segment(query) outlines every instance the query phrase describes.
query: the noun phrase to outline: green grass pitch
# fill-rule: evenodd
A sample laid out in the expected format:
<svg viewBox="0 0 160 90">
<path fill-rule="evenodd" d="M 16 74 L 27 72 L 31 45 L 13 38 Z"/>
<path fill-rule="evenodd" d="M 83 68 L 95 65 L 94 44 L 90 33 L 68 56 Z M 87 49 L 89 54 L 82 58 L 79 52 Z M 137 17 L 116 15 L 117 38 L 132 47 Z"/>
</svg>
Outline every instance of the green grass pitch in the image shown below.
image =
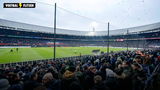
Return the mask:
<svg viewBox="0 0 160 90">
<path fill-rule="evenodd" d="M 53 58 L 53 48 L 49 47 L 40 47 L 36 48 L 19 48 L 19 49 L 17 53 L 16 48 L 0 48 L 0 64 L 9 63 L 19 62 L 28 61 L 39 60 L 44 59 L 48 59 Z M 107 50 L 107 48 L 105 47 L 57 47 L 56 50 L 56 58 L 64 57 L 75 56 L 79 56 L 81 52 L 81 55 L 90 55 L 92 54 L 92 50 L 96 49 L 100 49 L 102 51 L 106 52 Z M 126 50 L 125 48 L 110 48 L 110 51 L 119 51 Z M 13 49 L 13 52 L 10 52 L 11 49 Z"/>
</svg>

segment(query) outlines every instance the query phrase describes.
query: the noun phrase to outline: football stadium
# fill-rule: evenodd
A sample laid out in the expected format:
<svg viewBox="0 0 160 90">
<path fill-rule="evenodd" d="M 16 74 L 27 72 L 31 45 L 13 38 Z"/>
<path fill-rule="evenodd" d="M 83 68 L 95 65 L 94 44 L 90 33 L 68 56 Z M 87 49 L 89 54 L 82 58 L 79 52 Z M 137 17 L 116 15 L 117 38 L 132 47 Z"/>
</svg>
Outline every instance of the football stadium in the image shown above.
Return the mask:
<svg viewBox="0 0 160 90">
<path fill-rule="evenodd" d="M 107 31 L 96 31 L 92 32 L 82 31 L 77 31 L 62 29 L 57 29 L 56 42 L 55 42 L 57 49 L 56 54 L 56 58 L 62 58 L 75 56 L 88 55 L 95 55 L 92 51 L 96 50 L 100 50 L 96 52 L 107 52 L 107 44 L 109 39 L 110 49 L 110 51 L 127 51 L 127 48 L 132 49 L 143 49 L 156 48 L 160 47 L 159 41 L 160 37 L 159 38 L 160 32 L 160 23 L 155 23 L 153 24 L 130 28 L 111 31 L 110 32 L 110 36 L 108 40 L 108 38 Z M 28 24 L 11 21 L 0 19 L 1 25 L 0 36 L 1 44 L 0 42 L 1 49 L 0 47 L 1 52 L 0 61 L 1 64 L 19 62 L 21 62 L 39 60 L 52 60 L 54 53 L 53 55 L 54 39 L 53 28 L 39 26 Z M 128 29 L 130 33 L 126 35 L 126 33 Z M 89 33 L 93 34 L 95 35 L 89 35 L 91 34 Z"/>
<path fill-rule="evenodd" d="M 120 28 L 111 23 L 116 19 L 123 18 L 120 14 L 116 16 L 112 14 L 114 18 L 105 23 L 98 20 L 98 13 L 94 14 L 97 18 L 95 19 L 78 14 L 72 11 L 67 10 L 59 6 L 44 2 L 32 0 L 32 5 L 34 1 L 36 6 L 32 12 L 28 12 L 32 9 L 23 9 L 24 3 L 19 3 L 16 5 L 22 5 L 17 9 L 9 8 L 14 11 L 9 11 L 9 9 L 4 8 L 0 8 L 3 13 L 14 12 L 19 13 L 17 14 L 12 13 L 14 17 L 12 15 L 6 16 L 0 13 L 0 90 L 160 90 L 160 20 L 154 21 L 147 24 L 139 24 L 138 20 L 143 21 L 143 17 L 139 17 L 142 13 L 131 15 L 132 11 L 131 5 L 127 12 L 132 16 L 125 17 L 126 21 L 121 19 L 121 22 L 116 21 L 119 26 L 125 26 Z M 131 1 L 120 0 L 114 1 L 119 3 L 115 4 L 113 0 L 107 0 L 106 5 L 114 6 L 114 4 L 123 7 L 123 3 L 127 6 L 125 3 L 130 3 Z M 90 6 L 85 6 L 85 4 L 79 1 L 76 5 L 77 8 L 79 4 L 84 4 L 83 10 L 87 9 L 89 14 L 93 9 L 88 9 Z M 132 17 L 138 17 L 137 24 L 131 22 L 126 20 Z M 144 8 L 147 1 L 143 0 L 140 5 L 144 3 Z M 43 14 L 42 17 L 36 17 L 36 15 Z M 51 9 L 55 11 L 46 11 L 47 9 Z M 106 12 L 114 12 L 108 9 Z M 93 12 L 97 12 L 95 7 Z M 50 14 L 53 18 L 48 18 Z M 85 3 L 91 3 L 86 0 Z M 92 4 L 96 5 L 93 0 Z M 42 12 L 37 10 L 42 9 Z M 30 21 L 30 23 L 25 21 L 25 20 Z M 133 26 L 128 24 L 127 23 L 133 24 Z M 26 11 L 29 14 L 25 14 Z M 29 19 L 30 16 L 33 19 Z M 148 21 L 151 18 L 147 18 Z M 122 25 L 126 23 L 126 26 Z M 112 3 L 111 5 L 107 3 Z M 147 16 L 147 13 L 144 11 Z M 28 17 L 24 16 L 28 15 Z"/>
</svg>

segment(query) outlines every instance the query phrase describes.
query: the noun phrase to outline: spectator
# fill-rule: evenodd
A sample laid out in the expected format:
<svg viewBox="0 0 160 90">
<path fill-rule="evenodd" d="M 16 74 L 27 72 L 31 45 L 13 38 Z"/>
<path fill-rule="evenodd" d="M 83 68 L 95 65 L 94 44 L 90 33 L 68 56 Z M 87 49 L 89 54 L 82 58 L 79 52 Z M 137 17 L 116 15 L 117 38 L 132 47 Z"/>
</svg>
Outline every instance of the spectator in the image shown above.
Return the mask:
<svg viewBox="0 0 160 90">
<path fill-rule="evenodd" d="M 153 51 L 147 50 L 149 51 L 142 51 L 143 55 L 138 55 L 137 57 L 136 51 L 120 52 L 105 54 L 97 56 L 81 56 L 81 58 L 75 57 L 57 59 L 56 61 L 45 61 L 38 63 L 29 64 L 12 66 L 7 66 L 1 69 L 0 72 L 0 78 L 7 78 L 5 79 L 0 79 L 0 90 L 35 90 L 90 90 L 116 90 L 120 89 L 125 90 L 159 90 L 160 81 L 159 76 L 160 78 L 160 70 L 159 57 L 157 53 L 157 51 Z"/>
<path fill-rule="evenodd" d="M 94 85 L 92 89 L 90 90 L 108 90 L 110 89 L 106 87 L 102 80 L 102 77 L 100 75 L 96 75 L 95 77 L 94 75 Z"/>
<path fill-rule="evenodd" d="M 144 71 L 143 70 L 141 65 L 137 63 L 133 63 L 132 66 L 133 71 L 132 78 L 132 90 L 143 90 L 145 86 L 146 75 Z"/>
<path fill-rule="evenodd" d="M 9 81 L 6 79 L 0 79 L 0 90 L 8 90 L 8 89 L 10 86 Z"/>
</svg>

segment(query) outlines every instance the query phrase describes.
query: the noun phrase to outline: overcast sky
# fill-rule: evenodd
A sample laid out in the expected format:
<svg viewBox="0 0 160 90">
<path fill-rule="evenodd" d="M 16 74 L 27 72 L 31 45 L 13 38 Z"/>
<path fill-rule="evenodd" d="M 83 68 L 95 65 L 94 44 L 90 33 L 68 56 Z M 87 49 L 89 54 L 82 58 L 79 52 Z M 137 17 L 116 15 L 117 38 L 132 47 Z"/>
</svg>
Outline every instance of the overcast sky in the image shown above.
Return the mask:
<svg viewBox="0 0 160 90">
<path fill-rule="evenodd" d="M 160 22 L 160 0 L 0 0 L 0 6 L 1 4 L 0 11 L 0 18 L 15 21 L 26 23 L 39 25 L 53 27 L 53 21 L 54 3 L 56 2 L 58 7 L 57 10 L 57 27 L 60 28 L 77 30 L 88 31 L 92 31 L 93 25 L 95 29 L 95 31 L 99 31 L 106 30 L 107 28 L 107 22 L 110 22 L 110 28 L 113 29 L 125 28 L 138 26 L 148 24 L 159 22 Z M 29 9 L 15 8 L 3 8 L 3 3 L 8 3 L 11 2 L 21 3 L 26 2 L 35 2 L 36 4 L 36 8 Z"/>
</svg>

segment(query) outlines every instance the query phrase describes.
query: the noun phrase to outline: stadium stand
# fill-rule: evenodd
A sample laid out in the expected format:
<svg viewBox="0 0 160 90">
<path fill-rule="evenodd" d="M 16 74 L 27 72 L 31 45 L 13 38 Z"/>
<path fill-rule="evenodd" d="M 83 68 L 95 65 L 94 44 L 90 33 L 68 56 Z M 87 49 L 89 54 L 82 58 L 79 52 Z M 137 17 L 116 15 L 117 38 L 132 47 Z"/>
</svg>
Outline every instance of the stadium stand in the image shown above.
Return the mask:
<svg viewBox="0 0 160 90">
<path fill-rule="evenodd" d="M 88 35 L 91 32 L 83 31 L 76 31 L 60 29 L 57 29 L 56 41 L 57 46 L 80 46 L 78 45 L 87 46 L 106 46 L 108 39 L 109 38 L 110 44 L 110 46 L 115 47 L 126 47 L 128 42 L 128 47 L 141 48 L 153 48 L 153 46 L 160 47 L 158 42 L 159 42 L 160 37 L 160 29 L 159 25 L 160 23 L 156 23 L 154 24 L 137 27 L 129 28 L 118 30 L 114 30 L 110 31 L 110 37 L 108 37 L 107 36 L 107 32 L 105 31 L 98 31 L 94 33 L 96 34 L 92 36 Z M 53 46 L 53 38 L 54 40 L 53 32 L 52 28 L 39 26 L 21 23 L 0 19 L 0 46 L 29 46 L 34 47 L 39 46 L 37 47 L 43 46 L 44 48 L 44 46 L 48 47 L 49 46 Z M 129 30 L 130 34 L 126 34 L 126 30 Z"/>
</svg>

